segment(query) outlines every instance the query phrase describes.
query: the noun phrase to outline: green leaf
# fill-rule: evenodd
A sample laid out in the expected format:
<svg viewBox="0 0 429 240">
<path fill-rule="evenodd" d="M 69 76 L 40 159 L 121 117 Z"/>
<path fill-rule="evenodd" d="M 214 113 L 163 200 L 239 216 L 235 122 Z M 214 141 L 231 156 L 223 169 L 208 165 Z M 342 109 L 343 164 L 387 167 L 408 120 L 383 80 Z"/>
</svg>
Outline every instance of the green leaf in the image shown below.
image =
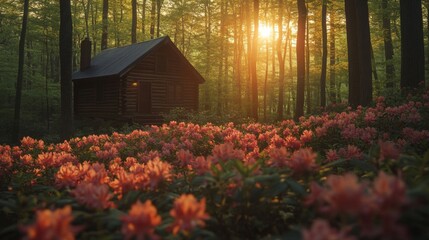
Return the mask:
<svg viewBox="0 0 429 240">
<path fill-rule="evenodd" d="M 307 194 L 305 188 L 301 185 L 295 181 L 290 179 L 287 179 L 286 181 L 287 183 L 294 192 L 302 196 L 306 195 Z"/>
</svg>

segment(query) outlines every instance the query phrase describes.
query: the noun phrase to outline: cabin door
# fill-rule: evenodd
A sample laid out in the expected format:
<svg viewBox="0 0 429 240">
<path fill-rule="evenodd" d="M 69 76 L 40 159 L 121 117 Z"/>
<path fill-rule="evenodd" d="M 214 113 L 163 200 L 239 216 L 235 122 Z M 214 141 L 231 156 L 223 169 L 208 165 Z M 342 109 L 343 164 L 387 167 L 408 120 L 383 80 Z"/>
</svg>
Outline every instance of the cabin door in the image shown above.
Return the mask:
<svg viewBox="0 0 429 240">
<path fill-rule="evenodd" d="M 147 83 L 141 82 L 139 85 L 138 104 L 138 112 L 144 114 L 150 114 L 151 112 L 152 99 L 151 96 L 151 83 Z"/>
</svg>

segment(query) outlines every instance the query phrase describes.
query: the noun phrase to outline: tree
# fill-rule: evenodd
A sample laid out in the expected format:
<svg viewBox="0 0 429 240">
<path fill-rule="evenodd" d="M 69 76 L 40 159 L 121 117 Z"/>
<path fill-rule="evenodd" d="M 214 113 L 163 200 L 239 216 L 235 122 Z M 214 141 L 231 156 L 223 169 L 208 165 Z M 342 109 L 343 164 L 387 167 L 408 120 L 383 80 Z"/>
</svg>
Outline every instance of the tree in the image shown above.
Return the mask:
<svg viewBox="0 0 429 240">
<path fill-rule="evenodd" d="M 331 4 L 330 13 L 330 18 L 329 22 L 330 26 L 330 47 L 330 69 L 329 73 L 330 79 L 330 91 L 329 89 L 330 95 L 330 101 L 331 103 L 335 103 L 337 98 L 336 89 L 336 72 L 335 68 L 336 62 L 336 48 L 335 44 L 336 40 L 335 29 L 335 21 L 336 15 L 335 11 L 334 4 Z"/>
<path fill-rule="evenodd" d="M 158 0 L 152 0 L 151 3 L 151 14 L 150 18 L 151 16 L 150 29 L 150 38 L 153 39 L 154 39 L 155 33 L 155 17 L 156 5 L 156 1 Z"/>
<path fill-rule="evenodd" d="M 349 103 L 352 107 L 356 107 L 359 105 L 368 106 L 372 100 L 372 83 L 371 50 L 368 9 L 368 4 L 367 0 L 345 0 L 346 25 L 347 33 L 348 59 L 349 63 L 348 67 L 349 75 Z"/>
<path fill-rule="evenodd" d="M 161 12 L 162 4 L 162 0 L 157 0 L 157 37 L 160 37 L 160 20 Z"/>
<path fill-rule="evenodd" d="M 423 35 L 422 10 L 421 0 L 400 0 L 401 37 L 401 89 L 405 90 L 412 88 L 417 88 L 420 82 L 425 80 L 425 67 Z"/>
<path fill-rule="evenodd" d="M 394 51 L 393 48 L 391 31 L 390 12 L 389 7 L 388 0 L 382 0 L 382 16 L 383 34 L 385 58 L 385 62 L 386 68 L 385 66 L 386 78 L 386 88 L 394 88 L 395 68 L 393 62 Z"/>
<path fill-rule="evenodd" d="M 24 62 L 25 40 L 26 36 L 28 19 L 29 5 L 29 0 L 24 0 L 23 12 L 22 25 L 19 43 L 18 70 L 16 88 L 14 116 L 13 137 L 14 143 L 19 141 L 21 113 L 21 100 L 22 96 L 23 74 Z"/>
<path fill-rule="evenodd" d="M 252 42 L 252 49 L 250 58 L 251 60 L 251 116 L 256 120 L 254 121 L 258 121 L 258 90 L 257 73 L 256 66 L 258 51 L 258 43 L 259 13 L 259 0 L 254 0 L 253 3 L 253 20 L 254 30 Z"/>
<path fill-rule="evenodd" d="M 322 67 L 320 81 L 320 106 L 325 108 L 326 104 L 326 79 L 327 59 L 327 26 L 326 22 L 327 8 L 327 0 L 323 0 L 322 5 L 322 37 L 323 45 L 322 50 L 323 48 L 322 57 Z"/>
<path fill-rule="evenodd" d="M 278 120 L 279 120 L 283 119 L 284 99 L 284 84 L 285 70 L 284 59 L 282 51 L 283 26 L 283 13 L 284 5 L 283 0 L 279 0 L 278 22 L 278 29 L 277 50 L 277 54 L 279 66 L 279 84 L 278 99 L 277 116 Z"/>
<path fill-rule="evenodd" d="M 108 43 L 108 2 L 110 1 L 106 0 L 103 0 L 102 20 L 102 29 L 101 46 L 101 50 L 107 49 Z"/>
<path fill-rule="evenodd" d="M 72 26 L 71 7 L 70 0 L 60 0 L 60 31 L 59 44 L 60 52 L 61 78 L 60 82 L 61 86 L 61 118 L 60 122 L 61 132 L 61 139 L 68 139 L 72 136 L 73 132 L 73 123 L 72 88 L 72 83 L 71 79 L 72 75 Z"/>
<path fill-rule="evenodd" d="M 132 16 L 131 33 L 131 41 L 132 43 L 136 43 L 137 41 L 137 0 L 132 0 Z"/>
<path fill-rule="evenodd" d="M 304 103 L 305 81 L 305 34 L 307 13 L 307 9 L 305 4 L 305 0 L 297 0 L 298 12 L 298 27 L 296 44 L 297 66 L 297 90 L 296 105 L 294 119 L 297 121 L 300 117 L 304 115 Z"/>
</svg>

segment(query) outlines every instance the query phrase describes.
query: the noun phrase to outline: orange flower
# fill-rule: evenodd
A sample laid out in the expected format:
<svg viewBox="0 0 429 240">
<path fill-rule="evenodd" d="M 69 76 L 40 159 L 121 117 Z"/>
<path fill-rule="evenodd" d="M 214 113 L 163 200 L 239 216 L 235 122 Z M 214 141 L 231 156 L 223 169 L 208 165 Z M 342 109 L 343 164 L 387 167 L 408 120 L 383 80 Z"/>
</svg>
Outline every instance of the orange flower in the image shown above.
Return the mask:
<svg viewBox="0 0 429 240">
<path fill-rule="evenodd" d="M 104 184 L 96 184 L 84 182 L 78 184 L 76 188 L 71 193 L 80 204 L 84 205 L 89 208 L 98 209 L 104 209 L 114 207 L 114 204 L 110 200 L 113 196 L 109 191 L 109 187 Z"/>
<path fill-rule="evenodd" d="M 179 232 L 183 232 L 186 234 L 190 232 L 197 227 L 204 227 L 205 225 L 204 220 L 208 220 L 209 216 L 205 211 L 206 207 L 206 201 L 204 197 L 199 203 L 193 195 L 182 194 L 179 198 L 175 200 L 173 209 L 170 211 L 170 215 L 175 219 L 171 227 L 172 231 L 175 235 Z"/>
<path fill-rule="evenodd" d="M 114 193 L 118 195 L 118 199 L 122 199 L 123 194 L 124 194 L 135 189 L 135 175 L 131 173 L 127 173 L 125 170 L 121 169 L 116 174 L 116 179 L 110 182 L 109 186 L 114 189 Z"/>
<path fill-rule="evenodd" d="M 73 219 L 72 210 L 70 206 L 63 207 L 65 208 L 53 210 L 55 211 L 48 210 L 36 211 L 36 222 L 29 226 L 23 227 L 22 230 L 26 235 L 24 239 L 33 240 L 47 240 L 54 239 L 71 240 L 75 239 L 74 235 L 78 232 L 77 228 L 70 225 Z"/>
<path fill-rule="evenodd" d="M 125 237 L 125 239 L 130 239 L 134 237 L 137 239 L 157 239 L 158 237 L 154 232 L 156 227 L 161 223 L 161 217 L 157 213 L 157 209 L 153 206 L 151 201 L 149 199 L 143 204 L 139 201 L 132 206 L 127 215 L 121 218 L 122 223 L 122 233 Z"/>
<path fill-rule="evenodd" d="M 171 181 L 172 176 L 170 172 L 172 168 L 173 167 L 169 164 L 162 161 L 161 161 L 158 157 L 148 162 L 145 167 L 145 172 L 148 177 L 149 181 L 149 185 L 148 187 L 152 190 L 156 189 L 156 188 L 161 182 L 166 181 Z"/>
<path fill-rule="evenodd" d="M 80 172 L 78 167 L 74 165 L 70 162 L 66 163 L 67 164 L 62 165 L 58 171 L 55 175 L 55 181 L 56 185 L 60 188 L 65 187 L 75 187 L 79 181 L 80 180 L 81 172 Z"/>
</svg>

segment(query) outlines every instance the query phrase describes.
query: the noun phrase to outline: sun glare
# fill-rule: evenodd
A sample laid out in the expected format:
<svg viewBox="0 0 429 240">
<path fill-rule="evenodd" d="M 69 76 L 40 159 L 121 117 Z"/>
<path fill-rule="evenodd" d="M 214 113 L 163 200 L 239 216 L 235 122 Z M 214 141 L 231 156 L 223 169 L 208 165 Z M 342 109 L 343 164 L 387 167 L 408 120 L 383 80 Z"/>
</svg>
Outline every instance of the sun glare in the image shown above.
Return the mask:
<svg viewBox="0 0 429 240">
<path fill-rule="evenodd" d="M 259 36 L 263 38 L 267 38 L 271 36 L 272 32 L 272 30 L 269 26 L 264 24 L 260 24 L 259 27 Z"/>
</svg>

